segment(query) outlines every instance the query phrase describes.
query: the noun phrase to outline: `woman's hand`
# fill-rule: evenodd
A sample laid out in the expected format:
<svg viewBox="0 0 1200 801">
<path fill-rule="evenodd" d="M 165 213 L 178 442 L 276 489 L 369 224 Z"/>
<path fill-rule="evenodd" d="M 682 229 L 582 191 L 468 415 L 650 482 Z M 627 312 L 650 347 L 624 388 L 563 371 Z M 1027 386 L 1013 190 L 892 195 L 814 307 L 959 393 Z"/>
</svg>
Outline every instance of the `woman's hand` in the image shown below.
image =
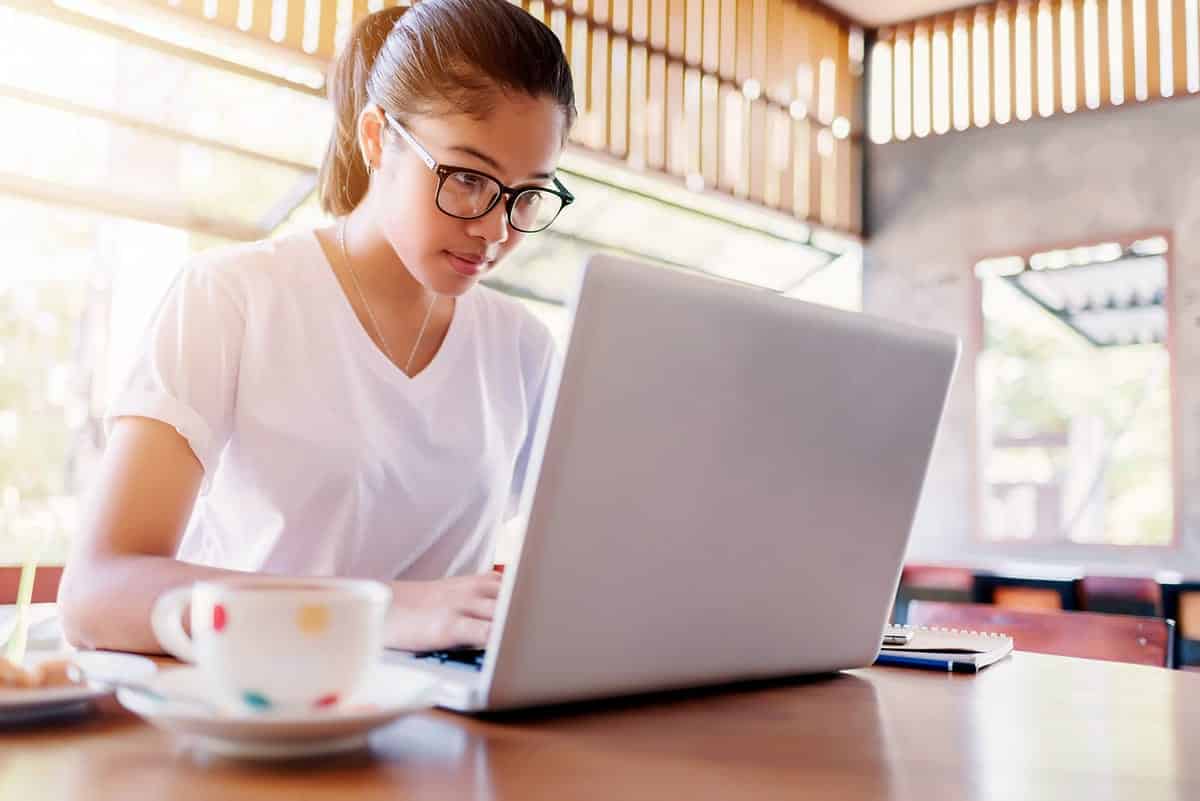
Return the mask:
<svg viewBox="0 0 1200 801">
<path fill-rule="evenodd" d="M 392 581 L 393 600 L 387 625 L 385 644 L 389 647 L 415 651 L 439 650 L 460 647 L 483 648 L 487 642 L 501 584 L 501 573 L 492 572 L 484 574 L 457 577 L 431 581 Z"/>
</svg>

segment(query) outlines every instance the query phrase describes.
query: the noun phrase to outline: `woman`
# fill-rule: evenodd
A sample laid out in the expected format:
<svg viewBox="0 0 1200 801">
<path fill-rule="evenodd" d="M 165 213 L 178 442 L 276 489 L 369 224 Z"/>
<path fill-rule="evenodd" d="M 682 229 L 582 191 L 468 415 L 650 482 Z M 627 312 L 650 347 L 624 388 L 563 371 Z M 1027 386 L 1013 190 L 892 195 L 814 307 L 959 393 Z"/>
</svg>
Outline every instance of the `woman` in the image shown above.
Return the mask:
<svg viewBox="0 0 1200 801">
<path fill-rule="evenodd" d="M 59 598 L 67 637 L 81 647 L 159 651 L 148 622 L 155 597 L 171 587 L 241 571 L 289 575 L 354 575 L 389 581 L 395 595 L 387 644 L 416 650 L 485 644 L 499 589 L 499 576 L 489 570 L 494 531 L 515 509 L 553 349 L 549 332 L 515 301 L 478 285 L 524 238 L 551 223 L 572 197 L 553 175 L 575 115 L 571 74 L 558 40 L 545 25 L 504 0 L 426 0 L 410 8 L 389 8 L 361 20 L 341 53 L 329 83 L 337 118 L 319 180 L 322 205 L 337 221 L 325 228 L 205 253 L 185 269 L 156 314 L 140 357 L 108 413 L 110 439 L 92 501 L 65 572 Z"/>
</svg>

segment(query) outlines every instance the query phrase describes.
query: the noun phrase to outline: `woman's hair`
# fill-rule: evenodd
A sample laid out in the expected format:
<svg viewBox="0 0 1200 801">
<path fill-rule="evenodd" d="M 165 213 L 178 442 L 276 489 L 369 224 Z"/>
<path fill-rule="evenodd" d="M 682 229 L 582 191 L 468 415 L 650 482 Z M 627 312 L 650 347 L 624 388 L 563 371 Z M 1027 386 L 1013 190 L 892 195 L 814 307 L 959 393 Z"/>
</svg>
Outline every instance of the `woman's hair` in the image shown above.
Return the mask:
<svg viewBox="0 0 1200 801">
<path fill-rule="evenodd" d="M 335 126 L 318 176 L 321 207 L 332 215 L 344 215 L 354 209 L 366 194 L 369 178 L 357 141 L 357 122 L 361 112 L 369 103 L 378 103 L 392 115 L 465 113 L 481 119 L 487 116 L 506 92 L 519 92 L 533 97 L 550 96 L 563 110 L 568 131 L 576 116 L 572 74 L 558 39 L 547 26 L 507 0 L 423 0 L 409 7 L 390 7 L 366 16 L 356 25 L 331 71 L 328 94 L 335 110 Z"/>
</svg>

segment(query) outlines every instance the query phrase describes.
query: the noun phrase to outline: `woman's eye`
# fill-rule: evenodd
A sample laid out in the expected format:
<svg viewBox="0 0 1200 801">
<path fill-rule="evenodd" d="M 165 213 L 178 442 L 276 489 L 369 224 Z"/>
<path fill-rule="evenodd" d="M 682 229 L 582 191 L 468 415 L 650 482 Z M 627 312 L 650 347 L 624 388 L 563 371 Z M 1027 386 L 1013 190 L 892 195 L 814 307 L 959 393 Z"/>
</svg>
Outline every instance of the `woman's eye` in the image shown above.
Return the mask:
<svg viewBox="0 0 1200 801">
<path fill-rule="evenodd" d="M 462 188 L 472 190 L 478 189 L 484 185 L 485 181 L 482 177 L 471 173 L 457 173 L 452 177 Z"/>
</svg>

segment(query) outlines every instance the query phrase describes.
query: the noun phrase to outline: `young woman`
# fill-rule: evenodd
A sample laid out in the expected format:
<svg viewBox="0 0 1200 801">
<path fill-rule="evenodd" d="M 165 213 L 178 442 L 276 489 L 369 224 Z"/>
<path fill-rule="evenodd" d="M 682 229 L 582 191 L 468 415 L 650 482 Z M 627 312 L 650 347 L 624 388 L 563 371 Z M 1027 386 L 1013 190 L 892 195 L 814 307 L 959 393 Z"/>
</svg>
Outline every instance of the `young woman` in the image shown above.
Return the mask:
<svg viewBox="0 0 1200 801">
<path fill-rule="evenodd" d="M 155 316 L 139 359 L 109 411 L 110 440 L 86 518 L 65 572 L 59 598 L 68 639 L 80 646 L 157 652 L 148 617 L 155 598 L 168 588 L 237 571 L 295 576 L 346 575 L 387 580 L 395 593 L 388 644 L 415 650 L 485 643 L 500 583 L 490 568 L 493 533 L 515 509 L 553 348 L 548 331 L 515 301 L 478 285 L 527 236 L 548 227 L 572 196 L 553 175 L 576 112 L 570 72 L 558 40 L 546 26 L 505 0 L 426 0 L 407 9 L 390 7 L 359 22 L 335 66 L 329 89 L 337 118 L 319 180 L 322 205 L 336 220 L 327 227 L 203 254 L 184 270 Z"/>
</svg>

